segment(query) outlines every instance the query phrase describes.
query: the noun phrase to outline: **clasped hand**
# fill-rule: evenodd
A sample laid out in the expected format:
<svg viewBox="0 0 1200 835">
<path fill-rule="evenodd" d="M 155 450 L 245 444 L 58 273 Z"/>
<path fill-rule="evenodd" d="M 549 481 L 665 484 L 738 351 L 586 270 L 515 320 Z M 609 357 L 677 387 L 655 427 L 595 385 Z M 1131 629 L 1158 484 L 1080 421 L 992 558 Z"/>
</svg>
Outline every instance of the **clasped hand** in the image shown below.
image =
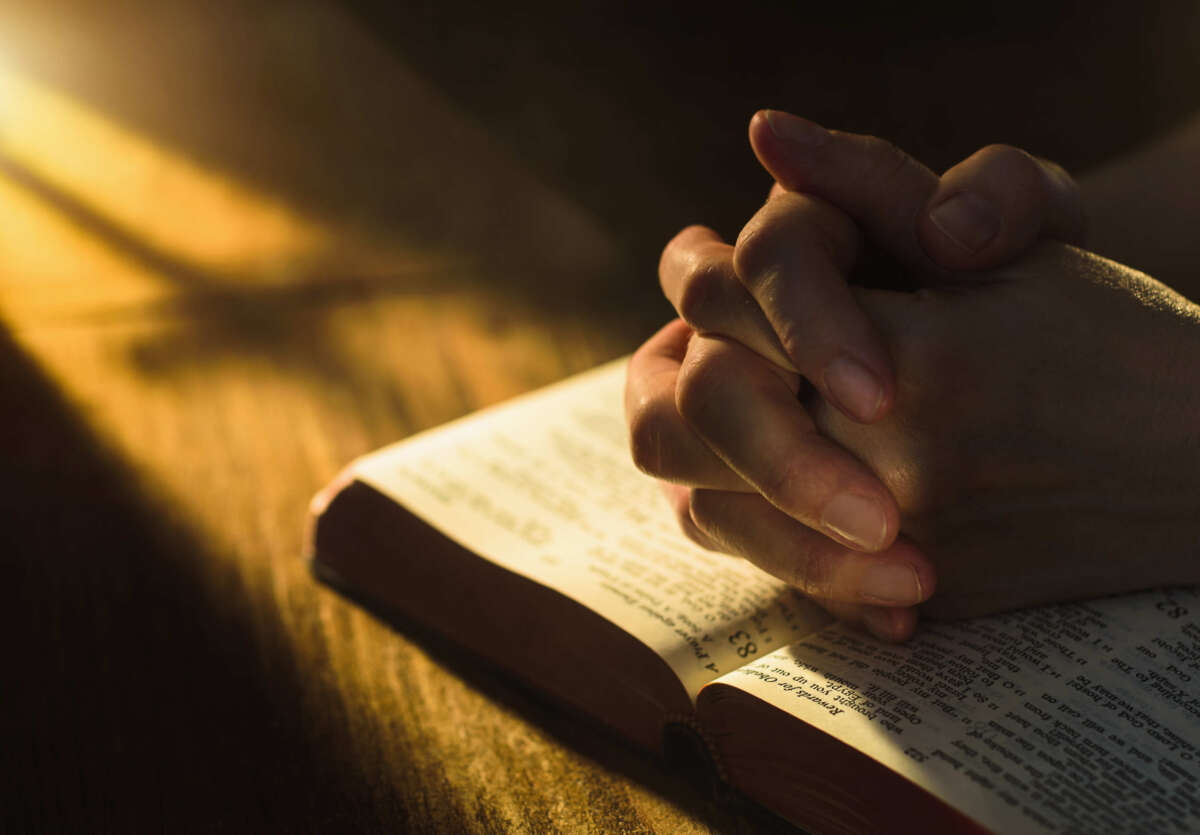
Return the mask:
<svg viewBox="0 0 1200 835">
<path fill-rule="evenodd" d="M 704 227 L 688 227 L 665 247 L 659 280 L 680 316 L 639 348 L 629 366 L 626 405 L 635 462 L 663 482 L 685 532 L 704 547 L 744 556 L 813 598 L 835 615 L 894 641 L 912 634 L 919 604 L 929 615 L 955 617 L 1200 579 L 1196 534 L 1200 515 L 1200 309 L 1148 275 L 1058 241 L 1078 241 L 1083 227 L 1078 192 L 1063 170 L 1015 149 L 991 145 L 939 177 L 883 140 L 825 130 L 802 119 L 771 111 L 751 120 L 750 143 L 777 185 L 732 247 Z M 866 252 L 887 255 L 904 290 L 868 289 L 854 280 Z"/>
</svg>

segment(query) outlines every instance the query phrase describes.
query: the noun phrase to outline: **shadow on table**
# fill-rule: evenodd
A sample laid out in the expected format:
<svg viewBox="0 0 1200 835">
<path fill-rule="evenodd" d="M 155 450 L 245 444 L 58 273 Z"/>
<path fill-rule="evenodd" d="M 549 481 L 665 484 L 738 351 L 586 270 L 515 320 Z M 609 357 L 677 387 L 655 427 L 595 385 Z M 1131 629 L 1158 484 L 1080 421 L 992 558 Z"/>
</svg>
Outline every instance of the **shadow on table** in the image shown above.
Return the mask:
<svg viewBox="0 0 1200 835">
<path fill-rule="evenodd" d="M 62 184 L 61 172 L 97 183 L 96 204 L 160 199 L 162 215 L 176 220 L 190 210 L 211 208 L 212 188 L 229 187 L 253 198 L 260 216 L 276 209 L 330 233 L 336 240 L 400 253 L 421 252 L 475 261 L 498 290 L 540 305 L 565 275 L 574 286 L 629 289 L 639 283 L 612 237 L 566 187 L 544 181 L 495 139 L 489 130 L 448 101 L 334 2 L 193 4 L 187 0 L 121 0 L 102 9 L 82 0 L 17 2 L 0 12 L 0 32 L 8 36 L 0 69 L 0 91 L 14 99 L 3 110 L 5 139 L 30 158 L 39 172 Z M 133 170 L 130 180 L 95 178 L 79 160 Z M 203 241 L 206 216 L 202 210 L 189 231 Z M 87 141 L 99 143 L 111 160 L 99 160 Z M 140 177 L 148 165 L 162 181 Z"/>
<path fill-rule="evenodd" d="M 681 736 L 668 739 L 663 757 L 654 757 L 615 736 L 610 728 L 574 712 L 513 677 L 483 657 L 462 648 L 433 631 L 428 626 L 341 587 L 337 590 L 432 656 L 438 663 L 494 702 L 545 732 L 560 744 L 583 755 L 609 771 L 619 773 L 667 799 L 705 825 L 718 832 L 763 835 L 796 835 L 802 831 L 768 810 L 721 783 L 695 739 Z M 596 810 L 600 819 L 618 821 L 628 817 L 612 795 L 594 798 L 602 806 Z M 614 804 L 612 809 L 602 808 L 605 803 Z"/>
<path fill-rule="evenodd" d="M 127 351 L 131 367 L 147 376 L 167 376 L 185 366 L 202 366 L 226 360 L 266 357 L 279 372 L 312 381 L 351 400 L 366 390 L 386 388 L 402 413 L 405 399 L 391 382 L 392 368 L 374 365 L 371 357 L 349 356 L 328 323 L 340 308 L 394 298 L 420 299 L 453 294 L 470 294 L 480 299 L 484 308 L 496 311 L 497 324 L 502 324 L 499 311 L 513 308 L 506 297 L 520 287 L 539 303 L 520 307 L 521 315 L 534 318 L 576 315 L 583 305 L 596 328 L 625 335 L 629 350 L 668 317 L 670 309 L 651 280 L 639 290 L 602 293 L 533 269 L 504 272 L 500 266 L 490 271 L 469 265 L 429 266 L 418 263 L 408 273 L 399 269 L 386 275 L 356 275 L 331 267 L 329 272 L 282 282 L 267 282 L 253 275 L 212 269 L 174 253 L 10 155 L 0 151 L 0 177 L 32 196 L 66 222 L 173 289 L 157 301 L 126 306 L 100 305 L 98 310 L 69 314 L 75 323 L 99 324 L 168 321 L 176 327 L 153 329 L 133 339 Z"/>
<path fill-rule="evenodd" d="M 302 676 L 283 628 L 261 629 L 274 618 L 252 610 L 254 603 L 227 560 L 201 543 L 175 509 L 154 493 L 94 435 L 5 331 L 0 331 L 0 437 L 4 438 L 0 562 L 7 594 L 3 612 L 8 648 L 0 698 L 0 771 L 6 775 L 0 829 L 7 831 L 329 831 L 356 819 L 352 810 L 373 804 L 370 784 L 332 743 L 346 717 L 305 712 L 308 694 L 331 688 L 330 682 Z M 396 810 L 397 824 L 403 827 L 405 810 Z M 321 704 L 340 704 L 331 694 Z"/>
<path fill-rule="evenodd" d="M 0 537 L 0 562 L 9 592 L 4 612 L 10 648 L 3 682 L 0 761 L 10 799 L 0 811 L 0 829 L 12 831 L 325 831 L 376 826 L 385 819 L 404 832 L 429 828 L 416 809 L 397 808 L 394 792 L 353 758 L 336 684 L 298 661 L 296 640 L 273 613 L 260 611 L 231 560 L 202 542 L 176 508 L 136 475 L 87 427 L 6 332 L 0 330 L 0 386 L 6 405 L 0 420 L 5 446 L 5 479 L 0 488 L 4 527 Z M 660 763 L 635 753 L 496 674 L 479 670 L 476 660 L 407 624 L 405 629 L 455 673 L 505 707 L 605 768 L 638 781 L 716 829 L 731 832 L 791 830 L 758 812 L 720 810 Z"/>
</svg>

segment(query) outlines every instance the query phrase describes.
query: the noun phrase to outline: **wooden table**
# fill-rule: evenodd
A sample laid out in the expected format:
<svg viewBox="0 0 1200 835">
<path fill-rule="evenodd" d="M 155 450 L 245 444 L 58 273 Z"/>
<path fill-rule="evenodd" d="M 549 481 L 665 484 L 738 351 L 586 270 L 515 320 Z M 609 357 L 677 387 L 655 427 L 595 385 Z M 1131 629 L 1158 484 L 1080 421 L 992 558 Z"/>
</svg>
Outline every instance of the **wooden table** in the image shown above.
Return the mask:
<svg viewBox="0 0 1200 835">
<path fill-rule="evenodd" d="M 718 809 L 687 783 L 428 636 L 400 633 L 315 582 L 300 557 L 308 498 L 351 458 L 416 431 L 631 350 L 664 314 L 612 276 L 629 268 L 603 229 L 567 196 L 539 182 L 340 11 L 322 4 L 195 13 L 182 4 L 126 4 L 100 11 L 61 2 L 9 13 L 0 88 L 4 105 L 0 168 L 0 370 L 5 458 L 3 559 L 9 656 L 1 694 L 6 782 L 0 829 L 11 831 L 751 831 L 747 819 Z"/>
<path fill-rule="evenodd" d="M 746 216 L 763 187 L 756 181 L 704 184 L 686 200 L 646 180 L 646 203 L 629 208 L 644 239 L 615 234 L 611 221 L 639 181 L 604 168 L 583 178 L 586 201 L 545 172 L 587 168 L 569 153 L 574 133 L 537 133 L 552 164 L 533 171 L 346 9 L 318 0 L 303 3 L 32 0 L 0 10 L 0 419 L 7 476 L 1 493 L 8 657 L 0 693 L 5 790 L 0 829 L 11 831 L 762 831 L 771 823 L 717 806 L 662 764 L 637 755 L 430 636 L 396 631 L 313 581 L 301 559 L 307 500 L 349 460 L 388 442 L 629 351 L 666 317 L 643 243 L 692 218 L 670 214 L 728 188 L 739 197 L 717 217 Z M 655 147 L 600 133 L 590 141 L 653 173 L 653 148 L 685 146 L 664 122 Z M 947 154 L 979 144 L 976 132 L 942 121 Z M 714 150 L 702 145 L 663 178 L 682 177 Z M 893 120 L 914 132 L 937 134 L 937 105 L 921 121 Z M 836 90 L 812 99 L 819 118 L 844 97 Z M 874 90 L 878 79 L 866 71 L 848 82 Z M 530 118 L 551 118 L 531 97 Z M 692 109 L 689 130 L 712 116 Z"/>
</svg>

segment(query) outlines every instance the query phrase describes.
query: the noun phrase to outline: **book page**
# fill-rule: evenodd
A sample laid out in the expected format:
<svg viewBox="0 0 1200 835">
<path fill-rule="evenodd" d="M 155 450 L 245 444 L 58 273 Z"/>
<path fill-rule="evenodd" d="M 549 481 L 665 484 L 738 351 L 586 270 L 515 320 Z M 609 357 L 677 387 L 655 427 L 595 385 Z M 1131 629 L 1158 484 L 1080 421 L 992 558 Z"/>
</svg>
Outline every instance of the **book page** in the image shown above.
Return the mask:
<svg viewBox="0 0 1200 835">
<path fill-rule="evenodd" d="M 1184 588 L 1025 611 L 952 624 L 924 623 L 910 644 L 891 646 L 833 626 L 722 678 L 866 753 L 997 832 L 1043 831 L 1192 833 L 1200 831 L 1200 589 Z"/>
<path fill-rule="evenodd" d="M 353 475 L 404 505 L 456 542 L 501 566 L 557 590 L 599 613 L 655 650 L 677 674 L 693 700 L 704 683 L 824 625 L 830 619 L 817 607 L 743 560 L 713 553 L 692 544 L 678 529 L 669 506 L 652 479 L 637 471 L 629 455 L 622 400 L 625 360 L 619 360 L 582 375 L 414 437 L 359 460 L 352 467 Z"/>
</svg>

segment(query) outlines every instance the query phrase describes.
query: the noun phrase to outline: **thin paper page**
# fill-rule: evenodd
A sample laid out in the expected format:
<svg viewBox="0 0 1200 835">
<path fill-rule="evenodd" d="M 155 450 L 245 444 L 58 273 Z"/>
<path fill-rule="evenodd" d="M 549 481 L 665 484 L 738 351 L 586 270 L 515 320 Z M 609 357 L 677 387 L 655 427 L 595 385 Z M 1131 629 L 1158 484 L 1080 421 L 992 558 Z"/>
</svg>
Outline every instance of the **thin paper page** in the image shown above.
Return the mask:
<svg viewBox="0 0 1200 835">
<path fill-rule="evenodd" d="M 889 646 L 839 627 L 831 627 L 722 678 L 866 753 L 997 832 L 1055 831 L 1188 833 L 1200 830 L 1200 590 L 1177 589 L 1020 612 L 953 624 L 923 624 L 916 637 L 904 646 Z"/>
<path fill-rule="evenodd" d="M 569 596 L 610 620 L 654 649 L 678 675 L 693 700 L 703 683 L 826 624 L 829 617 L 784 585 L 740 559 L 715 554 L 693 545 L 679 532 L 667 504 L 652 480 L 636 470 L 629 457 L 622 408 L 625 359 L 618 361 L 400 443 L 358 461 L 352 469 L 357 477 L 412 510 L 446 535 L 487 559 Z"/>
</svg>

